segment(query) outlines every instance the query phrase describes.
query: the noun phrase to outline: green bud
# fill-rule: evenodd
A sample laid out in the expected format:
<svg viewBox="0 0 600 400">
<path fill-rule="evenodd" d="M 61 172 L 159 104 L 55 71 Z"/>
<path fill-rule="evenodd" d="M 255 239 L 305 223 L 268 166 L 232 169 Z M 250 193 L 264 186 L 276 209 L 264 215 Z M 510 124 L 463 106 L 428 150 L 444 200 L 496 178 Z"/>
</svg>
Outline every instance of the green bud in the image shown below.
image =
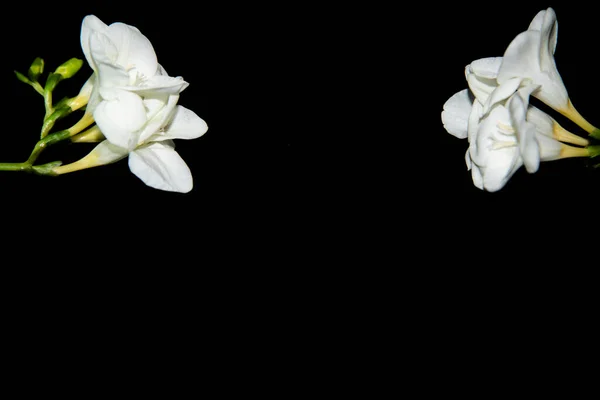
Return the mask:
<svg viewBox="0 0 600 400">
<path fill-rule="evenodd" d="M 70 78 L 76 74 L 83 65 L 83 60 L 76 58 L 72 58 L 61 65 L 56 69 L 54 73 L 62 76 L 62 79 L 66 79 Z"/>
<path fill-rule="evenodd" d="M 31 85 L 32 83 L 26 76 L 21 73 L 17 71 L 14 71 L 17 77 L 20 81 L 25 83 Z"/>
<path fill-rule="evenodd" d="M 44 67 L 44 60 L 39 57 L 37 57 L 33 62 L 30 67 L 28 71 L 28 75 L 31 80 L 33 81 L 37 81 L 39 76 L 43 73 Z"/>
<path fill-rule="evenodd" d="M 47 78 L 46 83 L 44 89 L 47 92 L 52 92 L 60 81 L 63 79 L 62 75 L 55 73 L 50 73 L 48 77 Z"/>
</svg>

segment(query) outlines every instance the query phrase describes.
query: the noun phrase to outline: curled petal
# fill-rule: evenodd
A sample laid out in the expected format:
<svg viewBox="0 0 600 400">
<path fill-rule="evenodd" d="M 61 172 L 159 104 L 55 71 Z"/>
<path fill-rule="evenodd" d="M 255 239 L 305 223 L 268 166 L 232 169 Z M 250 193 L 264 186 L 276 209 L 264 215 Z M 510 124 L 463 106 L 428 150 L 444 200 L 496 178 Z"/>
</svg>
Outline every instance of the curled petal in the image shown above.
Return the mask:
<svg viewBox="0 0 600 400">
<path fill-rule="evenodd" d="M 539 12 L 530 25 L 529 30 L 537 30 L 541 32 L 541 36 L 548 44 L 541 47 L 541 61 L 542 65 L 548 65 L 555 62 L 553 56 L 555 52 L 557 43 L 558 26 L 556 14 L 552 8 L 548 8 L 547 10 Z M 536 18 L 541 19 L 541 25 L 537 26 Z"/>
<path fill-rule="evenodd" d="M 483 115 L 483 106 L 478 100 L 474 100 L 471 112 L 469 116 L 467 133 L 467 137 L 469 142 L 472 146 L 476 146 L 476 141 L 474 141 L 474 137 L 475 137 L 479 127 L 481 119 Z"/>
<path fill-rule="evenodd" d="M 514 95 L 508 100 L 507 105 L 511 118 L 512 125 L 514 128 L 519 145 L 520 152 L 526 169 L 529 173 L 533 173 L 538 170 L 540 161 L 540 151 L 538 143 L 536 139 L 536 126 L 526 120 L 527 110 L 527 106 L 522 97 L 518 95 Z"/>
</svg>

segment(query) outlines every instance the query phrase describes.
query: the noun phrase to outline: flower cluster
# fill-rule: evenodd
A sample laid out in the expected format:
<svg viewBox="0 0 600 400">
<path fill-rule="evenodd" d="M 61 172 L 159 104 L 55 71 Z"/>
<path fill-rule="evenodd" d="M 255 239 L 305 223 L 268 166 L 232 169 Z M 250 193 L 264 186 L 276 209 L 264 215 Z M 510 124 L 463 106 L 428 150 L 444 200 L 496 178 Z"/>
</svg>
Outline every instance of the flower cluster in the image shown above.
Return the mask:
<svg viewBox="0 0 600 400">
<path fill-rule="evenodd" d="M 135 27 L 119 22 L 107 25 L 92 14 L 83 19 L 80 39 L 82 51 L 93 72 L 76 97 L 52 105 L 52 93 L 57 83 L 72 76 L 81 67 L 82 61 L 77 59 L 70 60 L 48 76 L 44 88 L 38 81 L 44 65 L 43 60 L 37 58 L 29 69 L 29 78 L 17 72 L 17 77 L 35 88 L 45 98 L 46 112 L 40 140 L 28 160 L 23 163 L 0 163 L 0 170 L 18 170 L 47 175 L 59 175 L 84 169 L 108 164 L 127 158 L 130 170 L 148 186 L 167 191 L 187 193 L 193 188 L 193 181 L 190 169 L 174 148 L 174 139 L 194 139 L 203 135 L 208 128 L 204 120 L 190 110 L 178 104 L 180 95 L 189 85 L 182 77 L 171 77 L 159 63 L 151 42 Z M 34 164 L 40 152 L 49 145 L 67 138 L 74 142 L 100 142 L 89 154 L 80 160 L 66 165 L 56 162 L 38 166 Z M 68 129 L 50 134 L 55 121 L 86 105 L 84 114 L 75 125 Z"/>
<path fill-rule="evenodd" d="M 469 146 L 465 156 L 467 167 L 471 172 L 474 185 L 478 188 L 492 192 L 502 188 L 522 165 L 530 173 L 537 172 L 540 162 L 573 157 L 594 157 L 600 154 L 599 146 L 590 144 L 593 140 L 600 139 L 600 131 L 583 118 L 573 105 L 556 66 L 554 56 L 557 40 L 557 24 L 556 15 L 552 7 L 539 12 L 531 22 L 527 30 L 516 36 L 506 49 L 503 56 L 478 59 L 466 66 L 465 75 L 468 87 L 450 97 L 444 104 L 441 119 L 447 132 L 459 138 L 468 140 Z M 534 97 L 575 123 L 589 134 L 589 139 L 567 131 L 551 116 L 530 103 L 530 97 Z"/>
</svg>

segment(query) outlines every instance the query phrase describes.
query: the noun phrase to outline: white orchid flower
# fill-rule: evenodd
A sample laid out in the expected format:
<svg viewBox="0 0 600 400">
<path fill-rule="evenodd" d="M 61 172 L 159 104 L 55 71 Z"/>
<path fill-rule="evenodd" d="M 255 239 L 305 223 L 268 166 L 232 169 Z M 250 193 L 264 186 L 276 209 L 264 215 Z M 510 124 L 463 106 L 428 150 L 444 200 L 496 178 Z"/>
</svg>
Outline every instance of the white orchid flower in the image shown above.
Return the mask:
<svg viewBox="0 0 600 400">
<path fill-rule="evenodd" d="M 54 168 L 53 172 L 58 175 L 112 163 L 128 157 L 129 169 L 148 186 L 162 190 L 185 193 L 189 192 L 193 187 L 193 181 L 190 169 L 174 148 L 173 139 L 194 139 L 203 135 L 208 128 L 205 122 L 192 111 L 180 105 L 175 107 L 176 99 L 171 98 L 167 105 L 156 109 L 152 108 L 159 103 L 149 104 L 150 122 L 145 125 L 143 129 L 136 134 L 137 142 L 133 149 L 116 145 L 108 140 L 102 141 L 86 156 L 80 160 L 70 164 Z"/>
<path fill-rule="evenodd" d="M 502 62 L 497 74 L 497 83 L 502 84 L 511 79 L 518 78 L 527 79 L 541 87 L 532 95 L 552 108 L 572 120 L 589 133 L 595 132 L 596 128 L 583 118 L 574 107 L 570 99 L 566 88 L 557 68 L 554 56 L 557 43 L 558 26 L 555 11 L 551 8 L 539 12 L 530 23 L 528 30 L 523 32 L 516 36 L 506 49 L 502 58 Z"/>
<path fill-rule="evenodd" d="M 86 113 L 91 114 L 106 138 L 115 145 L 132 150 L 138 144 L 136 135 L 148 123 L 147 100 L 167 102 L 186 88 L 189 84 L 180 77 L 170 77 L 159 63 L 151 43 L 136 27 L 117 22 L 108 26 L 95 16 L 89 15 L 83 19 L 81 34 L 81 44 L 85 57 L 94 73 L 90 79 L 93 86 Z M 86 122 L 91 122 L 90 117 Z"/>
</svg>

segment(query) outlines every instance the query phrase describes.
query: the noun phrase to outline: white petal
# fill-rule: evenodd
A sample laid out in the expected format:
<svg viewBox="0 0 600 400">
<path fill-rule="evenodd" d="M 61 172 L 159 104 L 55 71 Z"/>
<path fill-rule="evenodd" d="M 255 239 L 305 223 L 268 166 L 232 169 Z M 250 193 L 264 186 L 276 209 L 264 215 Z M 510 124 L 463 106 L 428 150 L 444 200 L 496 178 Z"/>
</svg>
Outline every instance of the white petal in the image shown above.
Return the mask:
<svg viewBox="0 0 600 400">
<path fill-rule="evenodd" d="M 471 171 L 472 179 L 475 187 L 476 187 L 481 190 L 484 190 L 483 180 L 483 176 L 480 169 L 477 165 L 473 164 Z"/>
<path fill-rule="evenodd" d="M 499 160 L 503 159 L 502 163 L 498 162 L 486 168 L 483 180 L 483 185 L 486 191 L 495 192 L 503 188 L 514 174 L 522 165 L 522 159 L 513 153 L 506 151 L 497 151 L 499 152 L 496 156 Z M 504 168 L 509 165 L 508 169 Z"/>
<path fill-rule="evenodd" d="M 114 44 L 107 36 L 101 33 L 95 32 L 90 37 L 91 56 L 98 76 L 98 85 L 104 87 L 112 87 L 126 85 L 129 81 L 129 75 L 124 68 L 116 64 L 116 60 L 118 56 L 118 51 Z"/>
<path fill-rule="evenodd" d="M 501 57 L 494 57 L 490 58 L 485 58 L 474 61 L 465 68 L 465 76 L 470 89 L 474 95 L 481 103 L 485 103 L 488 97 L 498 85 L 496 78 L 502 59 Z"/>
<path fill-rule="evenodd" d="M 100 89 L 98 84 L 95 84 L 92 89 L 85 111 L 86 114 L 93 114 L 97 106 L 102 100 L 102 99 L 100 95 Z"/>
<path fill-rule="evenodd" d="M 154 135 L 153 140 L 178 139 L 193 139 L 201 137 L 208 129 L 207 123 L 194 112 L 184 107 L 179 105 L 176 109 L 174 114 L 168 125 L 164 128 L 164 132 L 160 135 L 160 139 Z"/>
<path fill-rule="evenodd" d="M 129 154 L 128 150 L 110 143 L 108 140 L 104 140 L 97 145 L 91 152 L 88 156 L 93 156 L 97 165 L 104 165 L 112 163 L 120 160 L 124 158 Z"/>
<path fill-rule="evenodd" d="M 124 90 L 135 92 L 144 97 L 149 96 L 166 95 L 179 94 L 190 85 L 188 82 L 184 81 L 182 77 L 170 77 L 161 75 L 157 75 L 142 82 L 138 85 L 131 85 L 123 87 Z"/>
<path fill-rule="evenodd" d="M 549 137 L 553 137 L 554 131 L 554 119 L 544 112 L 536 107 L 530 105 L 528 108 L 526 117 L 529 122 L 533 123 L 536 127 L 537 131 L 541 134 Z"/>
<path fill-rule="evenodd" d="M 158 64 L 158 67 L 156 75 L 158 75 L 169 76 L 167 72 L 161 64 Z"/>
<path fill-rule="evenodd" d="M 520 96 L 523 101 L 525 110 L 529 105 L 529 99 L 531 94 L 540 88 L 540 85 L 532 84 L 527 84 L 523 86 L 522 86 L 517 90 L 517 94 Z"/>
<path fill-rule="evenodd" d="M 507 48 L 504 54 L 502 64 L 497 77 L 498 82 L 502 83 L 512 78 L 519 77 L 524 77 L 531 78 L 539 73 L 540 69 L 539 63 L 540 47 L 540 33 L 536 31 L 525 31 L 516 36 Z"/>
<path fill-rule="evenodd" d="M 107 25 L 103 23 L 100 19 L 93 15 L 89 15 L 83 18 L 81 29 L 80 40 L 82 49 L 85 57 L 88 63 L 93 70 L 97 69 L 95 64 L 91 56 L 90 40 L 92 33 L 98 31 L 103 32 L 107 29 Z"/>
<path fill-rule="evenodd" d="M 466 149 L 468 150 L 465 153 L 465 161 L 467 168 L 467 170 L 471 170 L 473 164 L 470 155 L 470 149 Z"/>
<path fill-rule="evenodd" d="M 479 126 L 481 117 L 483 116 L 483 106 L 478 100 L 474 100 L 471 112 L 469 116 L 468 125 L 467 135 L 469 143 L 476 146 L 474 139 L 477 133 Z"/>
<path fill-rule="evenodd" d="M 556 68 L 553 56 L 543 56 L 549 54 L 548 49 L 550 38 L 543 36 L 541 32 L 533 30 L 528 30 L 516 36 L 505 51 L 501 67 L 496 80 L 501 84 L 511 78 L 520 77 L 529 79 L 534 83 L 542 87 L 532 94 L 557 111 L 566 110 L 568 106 L 569 97 L 563 82 Z"/>
<path fill-rule="evenodd" d="M 118 49 L 115 44 L 106 34 L 98 31 L 95 31 L 91 33 L 89 40 L 91 56 L 95 65 L 99 62 L 103 62 L 112 65 L 116 64 L 118 57 Z"/>
<path fill-rule="evenodd" d="M 481 78 L 492 79 L 496 79 L 498 72 L 502 62 L 502 57 L 487 57 L 489 58 L 484 58 L 473 61 L 469 66 L 469 72 L 474 74 Z"/>
<path fill-rule="evenodd" d="M 548 161 L 560 159 L 561 155 L 561 151 L 563 147 L 563 144 L 557 140 L 539 133 L 539 130 L 536 134 L 536 140 L 539 146 L 539 155 L 540 161 Z"/>
<path fill-rule="evenodd" d="M 486 114 L 489 110 L 492 107 L 496 104 L 502 102 L 507 99 L 515 93 L 519 87 L 522 81 L 522 78 L 513 78 L 504 82 L 495 89 L 488 98 L 485 104 L 483 109 L 483 113 Z"/>
<path fill-rule="evenodd" d="M 94 112 L 94 118 L 98 126 L 107 139 L 112 143 L 118 146 L 132 150 L 137 144 L 137 131 L 141 129 L 147 121 L 146 112 L 142 99 L 136 94 L 120 90 L 112 90 L 105 96 L 109 100 L 104 100 L 99 103 Z M 100 93 L 104 97 L 103 89 L 100 89 Z"/>
<path fill-rule="evenodd" d="M 154 188 L 167 191 L 186 193 L 190 191 L 193 187 L 193 181 L 191 172 L 186 164 L 169 142 L 155 142 L 137 149 L 129 155 L 129 166 L 131 171 L 137 176 L 147 185 Z"/>
<path fill-rule="evenodd" d="M 545 54 L 542 54 L 542 58 L 547 58 L 552 57 L 556 49 L 558 29 L 558 26 L 556 14 L 552 8 L 548 8 L 543 15 L 543 19 L 541 27 L 538 30 L 542 33 L 542 37 L 547 45 L 543 46 L 543 50 L 549 51 Z M 547 60 L 542 59 L 542 64 L 544 64 Z"/>
<path fill-rule="evenodd" d="M 443 106 L 443 110 L 441 114 L 441 118 L 445 129 L 451 134 L 458 138 L 463 139 L 467 137 L 468 124 L 469 116 L 471 112 L 473 101 L 467 88 L 450 97 Z"/>
<path fill-rule="evenodd" d="M 119 22 L 111 24 L 108 28 L 107 33 L 118 49 L 118 58 L 117 63 L 122 66 L 127 70 L 135 68 L 147 77 L 151 77 L 155 75 L 158 69 L 158 64 L 156 54 L 150 41 L 135 27 L 122 23 Z"/>
<path fill-rule="evenodd" d="M 519 153 L 519 149 L 516 145 L 516 138 L 501 132 L 499 127 L 503 125 L 510 124 L 510 118 L 508 110 L 504 106 L 500 105 L 491 110 L 489 115 L 482 120 L 476 135 L 473 141 L 470 145 L 472 163 L 478 167 L 482 177 L 484 189 L 490 191 L 497 191 L 503 187 L 518 168 L 523 164 Z M 515 144 L 511 145 L 511 140 Z"/>
<path fill-rule="evenodd" d="M 527 107 L 523 99 L 518 95 L 514 95 L 508 100 L 507 105 L 511 118 L 512 126 L 514 127 L 515 133 L 518 139 L 520 151 L 526 169 L 529 173 L 533 173 L 538 170 L 540 161 L 540 155 L 539 146 L 536 137 L 536 129 L 534 125 L 526 120 Z"/>
<path fill-rule="evenodd" d="M 528 30 L 534 30 L 541 31 L 544 19 L 546 14 L 546 10 L 540 10 L 532 20 L 528 28 Z"/>
<path fill-rule="evenodd" d="M 530 173 L 534 173 L 538 170 L 540 161 L 540 150 L 539 145 L 536 139 L 536 133 L 535 126 L 528 123 L 521 128 L 522 132 L 520 140 L 520 150 L 526 170 Z"/>
</svg>

